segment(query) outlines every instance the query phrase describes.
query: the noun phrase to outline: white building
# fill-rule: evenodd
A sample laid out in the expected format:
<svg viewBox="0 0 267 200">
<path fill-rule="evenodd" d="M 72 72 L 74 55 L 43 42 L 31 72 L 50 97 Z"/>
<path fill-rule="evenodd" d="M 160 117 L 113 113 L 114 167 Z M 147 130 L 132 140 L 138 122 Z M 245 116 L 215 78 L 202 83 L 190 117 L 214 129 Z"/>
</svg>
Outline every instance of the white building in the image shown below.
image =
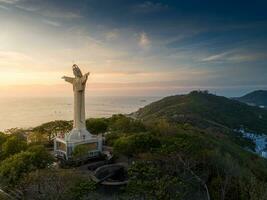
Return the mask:
<svg viewBox="0 0 267 200">
<path fill-rule="evenodd" d="M 264 134 L 258 134 L 251 132 L 247 132 L 242 128 L 238 130 L 237 131 L 242 134 L 244 138 L 247 138 L 251 140 L 255 143 L 255 152 L 262 157 L 267 158 L 267 136 Z"/>
<path fill-rule="evenodd" d="M 72 134 L 71 133 L 67 133 L 62 136 L 57 136 L 54 141 L 54 150 L 56 157 L 61 158 L 65 160 L 69 160 L 72 159 L 72 154 L 74 150 L 78 145 L 82 145 L 86 147 L 88 150 L 88 154 L 84 156 L 89 158 L 93 157 L 97 157 L 102 151 L 102 136 L 98 136 L 92 135 L 90 137 L 86 137 L 82 136 L 76 139 L 69 139 L 68 135 Z"/>
<path fill-rule="evenodd" d="M 267 151 L 263 151 L 261 154 L 262 157 L 267 158 Z"/>
</svg>

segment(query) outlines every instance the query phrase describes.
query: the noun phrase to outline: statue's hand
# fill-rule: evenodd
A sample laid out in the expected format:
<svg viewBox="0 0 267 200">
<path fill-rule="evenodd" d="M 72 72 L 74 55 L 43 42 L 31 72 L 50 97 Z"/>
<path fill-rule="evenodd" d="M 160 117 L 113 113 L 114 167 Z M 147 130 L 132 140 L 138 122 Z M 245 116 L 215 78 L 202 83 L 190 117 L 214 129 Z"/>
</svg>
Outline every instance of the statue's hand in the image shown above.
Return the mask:
<svg viewBox="0 0 267 200">
<path fill-rule="evenodd" d="M 61 78 L 68 82 L 73 83 L 74 78 L 65 76 L 64 76 Z"/>
<path fill-rule="evenodd" d="M 89 71 L 88 73 L 84 74 L 82 78 L 82 83 L 86 83 L 87 80 L 90 73 Z"/>
</svg>

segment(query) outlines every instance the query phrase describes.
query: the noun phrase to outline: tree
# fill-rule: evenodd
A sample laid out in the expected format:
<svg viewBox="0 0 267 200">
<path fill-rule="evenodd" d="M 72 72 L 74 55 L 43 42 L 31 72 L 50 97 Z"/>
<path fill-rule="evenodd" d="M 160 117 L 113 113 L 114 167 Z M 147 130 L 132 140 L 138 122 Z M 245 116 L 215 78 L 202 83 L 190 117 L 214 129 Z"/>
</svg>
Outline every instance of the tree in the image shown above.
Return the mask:
<svg viewBox="0 0 267 200">
<path fill-rule="evenodd" d="M 23 184 L 25 193 L 25 199 L 31 199 L 33 196 L 35 199 L 46 200 L 58 200 L 62 199 L 66 200 L 81 199 L 85 199 L 85 197 L 90 197 L 87 199 L 99 199 L 94 197 L 94 192 L 96 189 L 95 183 L 90 180 L 87 175 L 81 173 L 77 170 L 69 169 L 41 169 L 43 170 L 34 171 L 30 173 L 26 176 L 21 184 Z"/>
<path fill-rule="evenodd" d="M 33 145 L 35 146 L 30 146 L 27 151 L 31 152 L 33 153 L 32 158 L 32 165 L 39 169 L 41 169 L 45 168 L 54 161 L 54 157 L 49 153 L 43 145 Z"/>
<path fill-rule="evenodd" d="M 31 148 L 27 151 L 21 152 L 11 156 L 1 162 L 0 169 L 0 182 L 8 186 L 13 186 L 18 184 L 21 180 L 24 177 L 31 171 L 44 168 L 48 166 L 52 163 L 53 160 L 51 155 L 41 146 L 36 146 Z"/>
<path fill-rule="evenodd" d="M 183 189 L 185 186 L 184 182 L 178 177 L 170 175 L 154 162 L 148 161 L 140 161 L 135 163 L 130 167 L 128 171 L 129 177 L 129 182 L 127 186 L 126 191 L 133 199 L 153 199 L 164 200 L 177 199 L 175 200 L 181 199 L 184 195 Z"/>
<path fill-rule="evenodd" d="M 130 136 L 130 138 L 134 151 L 135 154 L 141 153 L 149 151 L 151 152 L 153 149 L 158 148 L 161 146 L 160 140 L 156 137 L 153 135 L 149 133 L 140 133 L 132 136 Z"/>
<path fill-rule="evenodd" d="M 22 152 L 11 156 L 3 161 L 2 162 L 0 168 L 0 180 L 2 184 L 7 185 L 16 185 L 22 177 L 30 171 L 34 169 L 34 167 L 32 164 L 32 157 L 33 153 L 29 152 Z"/>
<path fill-rule="evenodd" d="M 49 142 L 47 135 L 43 133 L 39 132 L 30 132 L 29 134 L 28 132 L 27 138 L 27 142 L 32 143 L 40 144 L 44 144 L 48 142 Z"/>
<path fill-rule="evenodd" d="M 9 129 L 8 129 L 4 132 L 7 133 L 9 135 L 16 136 L 22 139 L 25 139 L 25 137 L 27 130 L 20 128 L 11 128 Z"/>
<path fill-rule="evenodd" d="M 22 152 L 20 151 L 25 151 L 27 147 L 27 144 L 25 139 L 21 139 L 20 137 L 16 136 L 11 136 L 3 143 L 2 148 L 2 150 L 4 158 L 6 158 L 17 153 Z"/>
<path fill-rule="evenodd" d="M 116 140 L 114 144 L 114 148 L 115 152 L 123 154 L 127 156 L 132 156 L 137 154 L 146 152 L 152 150 L 152 149 L 160 147 L 161 144 L 160 143 L 159 139 L 149 133 L 139 133 L 134 135 L 126 136 L 122 137 Z"/>
<path fill-rule="evenodd" d="M 142 132 L 146 131 L 146 129 L 144 125 L 140 120 L 136 120 L 129 117 L 126 117 L 125 115 L 119 114 L 121 115 L 114 115 L 109 119 L 110 123 L 109 127 L 111 131 L 116 131 L 124 133 L 133 133 Z"/>
<path fill-rule="evenodd" d="M 6 140 L 8 136 L 5 134 L 1 132 L 0 133 L 0 158 L 3 156 L 2 147 L 3 144 Z"/>
<path fill-rule="evenodd" d="M 115 141 L 121 137 L 125 135 L 122 133 L 114 132 L 110 132 L 106 134 L 105 137 L 105 143 L 109 146 L 114 146 Z"/>
<path fill-rule="evenodd" d="M 267 189 L 267 183 L 263 181 L 258 180 L 251 172 L 245 172 L 244 176 L 243 177 L 239 179 L 239 183 L 240 187 L 241 199 L 244 200 L 248 199 L 251 200 L 263 200 L 267 199 L 267 192 L 266 187 Z"/>
<path fill-rule="evenodd" d="M 107 131 L 108 125 L 107 119 L 103 118 L 91 118 L 87 120 L 86 121 L 86 126 L 88 131 L 89 129 L 90 133 L 97 135 L 98 134 L 105 133 Z"/>
<path fill-rule="evenodd" d="M 90 149 L 87 145 L 79 144 L 81 145 L 78 145 L 75 147 L 73 152 L 72 155 L 74 159 L 82 159 L 83 157 L 87 157 Z"/>
<path fill-rule="evenodd" d="M 46 123 L 43 124 L 34 128 L 33 131 L 36 132 L 37 132 L 48 135 L 47 136 L 49 141 L 51 141 L 57 134 L 61 133 L 65 133 L 71 130 L 72 128 L 72 123 L 71 121 L 55 120 L 57 121 L 53 121 Z"/>
<path fill-rule="evenodd" d="M 160 119 L 156 120 L 152 122 L 147 123 L 146 126 L 150 128 L 149 129 L 153 131 L 156 135 L 165 136 L 172 135 L 176 134 L 177 130 L 177 128 L 170 123 L 165 119 Z"/>
<path fill-rule="evenodd" d="M 128 158 L 132 156 L 134 153 L 133 145 L 131 143 L 130 139 L 127 137 L 122 137 L 118 139 L 117 139 L 114 144 L 114 151 L 115 153 L 124 155 L 128 157 Z"/>
<path fill-rule="evenodd" d="M 68 193 L 71 199 L 80 200 L 85 199 L 88 195 L 96 190 L 96 183 L 91 180 L 79 180 L 74 183 L 74 184 L 70 189 Z"/>
<path fill-rule="evenodd" d="M 218 199 L 222 200 L 229 199 L 227 196 L 228 192 L 231 191 L 231 187 L 235 186 L 236 185 L 232 183 L 234 179 L 238 177 L 240 169 L 239 166 L 229 153 L 224 154 L 226 155 L 217 155 L 212 159 L 214 159 L 212 164 L 215 167 L 216 175 L 212 180 L 210 185 L 211 185 L 213 199 Z"/>
<path fill-rule="evenodd" d="M 0 132 L 0 147 L 1 147 L 1 146 L 6 140 L 8 136 L 2 132 Z M 1 148 L 0 148 L 0 149 L 1 149 Z"/>
</svg>

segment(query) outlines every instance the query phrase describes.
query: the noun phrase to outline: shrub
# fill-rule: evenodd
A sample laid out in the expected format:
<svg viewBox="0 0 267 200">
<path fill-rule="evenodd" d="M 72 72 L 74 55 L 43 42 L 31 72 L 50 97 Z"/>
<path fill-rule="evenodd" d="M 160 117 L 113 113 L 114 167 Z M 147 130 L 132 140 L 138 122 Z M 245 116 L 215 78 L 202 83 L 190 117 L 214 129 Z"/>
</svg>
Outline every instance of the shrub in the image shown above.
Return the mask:
<svg viewBox="0 0 267 200">
<path fill-rule="evenodd" d="M 108 125 L 107 119 L 103 118 L 91 118 L 87 120 L 86 121 L 86 126 L 88 131 L 89 129 L 90 133 L 97 135 L 98 134 L 105 133 L 107 131 Z"/>
<path fill-rule="evenodd" d="M 20 152 L 26 150 L 27 146 L 26 140 L 22 140 L 22 139 L 16 136 L 11 136 L 3 143 L 2 148 L 2 153 L 5 159 L 6 158 L 10 156 Z"/>
</svg>

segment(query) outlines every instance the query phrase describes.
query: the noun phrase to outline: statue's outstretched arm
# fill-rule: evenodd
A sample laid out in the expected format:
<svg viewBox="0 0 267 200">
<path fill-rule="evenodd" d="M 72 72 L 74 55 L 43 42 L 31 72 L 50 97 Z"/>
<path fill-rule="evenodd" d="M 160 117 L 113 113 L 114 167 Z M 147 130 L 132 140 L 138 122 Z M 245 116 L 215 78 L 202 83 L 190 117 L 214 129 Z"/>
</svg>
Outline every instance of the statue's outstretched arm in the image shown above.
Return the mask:
<svg viewBox="0 0 267 200">
<path fill-rule="evenodd" d="M 65 80 L 65 81 L 70 83 L 73 84 L 74 78 L 65 76 L 64 76 L 61 78 Z"/>
<path fill-rule="evenodd" d="M 89 72 L 85 74 L 84 74 L 82 78 L 82 83 L 85 83 L 87 81 L 88 77 L 90 74 L 90 72 Z"/>
</svg>

